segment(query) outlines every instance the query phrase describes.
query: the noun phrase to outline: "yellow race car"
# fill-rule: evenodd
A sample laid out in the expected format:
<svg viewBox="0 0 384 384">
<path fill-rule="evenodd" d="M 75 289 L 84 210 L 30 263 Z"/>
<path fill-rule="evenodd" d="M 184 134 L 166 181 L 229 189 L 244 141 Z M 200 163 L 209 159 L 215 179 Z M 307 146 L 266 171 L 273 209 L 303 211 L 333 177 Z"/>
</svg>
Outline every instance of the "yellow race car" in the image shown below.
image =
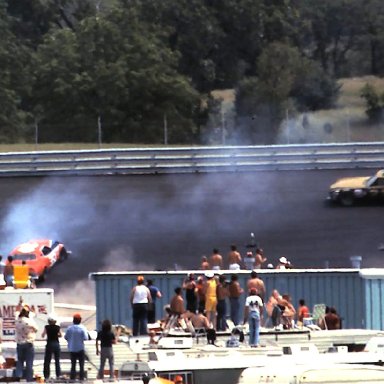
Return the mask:
<svg viewBox="0 0 384 384">
<path fill-rule="evenodd" d="M 379 170 L 375 175 L 371 176 L 355 177 L 343 178 L 338 180 L 330 186 L 329 192 L 327 198 L 327 200 L 334 203 L 338 203 L 344 206 L 351 206 L 358 202 L 369 201 L 384 202 L 384 170 Z"/>
</svg>

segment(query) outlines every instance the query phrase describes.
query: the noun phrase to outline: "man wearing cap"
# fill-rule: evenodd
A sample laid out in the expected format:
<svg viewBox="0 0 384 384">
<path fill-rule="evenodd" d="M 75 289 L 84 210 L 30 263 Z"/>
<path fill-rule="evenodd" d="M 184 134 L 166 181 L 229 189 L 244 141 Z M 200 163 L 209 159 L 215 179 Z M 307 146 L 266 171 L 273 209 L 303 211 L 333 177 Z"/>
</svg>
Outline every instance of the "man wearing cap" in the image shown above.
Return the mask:
<svg viewBox="0 0 384 384">
<path fill-rule="evenodd" d="M 24 378 L 28 382 L 33 382 L 33 374 L 34 348 L 34 343 L 38 329 L 36 323 L 32 317 L 34 315 L 30 313 L 30 306 L 24 305 L 21 299 L 16 309 L 15 333 L 17 354 L 17 361 L 15 375 L 18 378 Z M 24 370 L 25 375 L 22 374 Z"/>
<path fill-rule="evenodd" d="M 85 352 L 84 341 L 89 340 L 89 335 L 87 330 L 85 326 L 81 324 L 81 316 L 78 312 L 73 315 L 73 324 L 69 326 L 66 332 L 64 337 L 67 341 L 68 345 L 68 349 L 70 353 L 71 364 L 70 379 L 75 381 L 76 377 L 76 362 L 79 361 L 79 380 L 84 380 L 85 374 L 84 375 Z"/>
<path fill-rule="evenodd" d="M 143 335 L 147 335 L 148 311 L 148 303 L 152 303 L 151 293 L 147 286 L 144 285 L 144 277 L 140 275 L 137 278 L 137 285 L 132 289 L 130 297 L 130 301 L 132 306 L 132 315 L 133 319 L 132 332 L 133 336 Z"/>
<path fill-rule="evenodd" d="M 46 335 L 47 339 L 45 350 L 44 361 L 44 367 L 43 371 L 45 380 L 50 379 L 50 367 L 52 356 L 53 355 L 55 360 L 55 364 L 56 378 L 59 379 L 61 375 L 60 358 L 60 351 L 61 353 L 59 338 L 62 336 L 60 326 L 56 324 L 56 320 L 54 316 L 50 315 L 48 319 L 48 324 L 45 326 L 41 336 L 44 338 Z"/>
</svg>

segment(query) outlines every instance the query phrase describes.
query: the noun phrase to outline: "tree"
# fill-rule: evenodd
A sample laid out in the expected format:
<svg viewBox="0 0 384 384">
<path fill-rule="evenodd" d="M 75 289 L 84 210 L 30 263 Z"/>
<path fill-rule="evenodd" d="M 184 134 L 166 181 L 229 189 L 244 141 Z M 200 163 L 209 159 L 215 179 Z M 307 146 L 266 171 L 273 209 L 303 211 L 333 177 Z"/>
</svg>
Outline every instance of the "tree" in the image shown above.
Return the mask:
<svg viewBox="0 0 384 384">
<path fill-rule="evenodd" d="M 375 87 L 370 84 L 366 84 L 361 91 L 361 98 L 365 99 L 367 108 L 366 113 L 371 123 L 375 123 L 380 122 L 384 120 L 384 91 L 380 96 Z"/>
<path fill-rule="evenodd" d="M 6 12 L 6 5 L 4 1 L 0 1 L 0 66 L 1 70 L 0 83 L 0 103 L 1 107 L 0 114 L 0 142 L 15 142 L 22 136 L 27 115 L 22 109 L 23 97 L 28 90 L 30 84 L 28 80 L 27 65 L 28 51 L 15 37 L 10 28 L 11 21 Z"/>
<path fill-rule="evenodd" d="M 384 71 L 384 3 L 380 0 L 366 0 L 361 8 L 362 15 L 360 19 L 362 34 L 358 40 L 359 42 L 358 48 L 361 53 L 359 56 L 361 66 L 361 61 L 369 57 L 370 68 L 370 73 L 374 75 L 382 75 Z"/>
<path fill-rule="evenodd" d="M 349 54 L 356 48 L 357 38 L 361 31 L 361 24 L 355 21 L 361 19 L 361 11 L 364 7 L 361 0 L 350 0 L 347 2 L 344 0 L 325 0 L 320 2 L 316 0 L 302 0 L 300 9 L 304 18 L 308 18 L 310 25 L 310 36 L 306 37 L 307 41 L 307 51 L 310 50 L 310 57 L 320 62 L 325 71 L 337 77 L 348 75 L 348 66 L 346 65 Z"/>
<path fill-rule="evenodd" d="M 100 116 L 105 128 L 103 132 L 105 141 L 117 140 L 124 141 L 157 142 L 162 141 L 164 116 L 168 117 L 170 138 L 179 142 L 190 140 L 194 133 L 193 119 L 196 108 L 199 104 L 199 95 L 191 86 L 187 79 L 177 73 L 176 69 L 178 56 L 164 45 L 162 38 L 152 30 L 151 26 L 141 22 L 135 9 L 116 7 L 105 13 L 84 19 L 74 30 L 69 29 L 57 30 L 47 36 L 38 51 L 38 63 L 36 67 L 35 82 L 40 85 L 34 89 L 35 105 L 43 106 L 45 126 L 51 125 L 60 118 L 62 123 L 72 121 L 80 128 L 62 131 L 53 130 L 47 135 L 51 140 L 55 136 L 60 139 L 96 141 L 96 121 Z"/>
<path fill-rule="evenodd" d="M 339 88 L 335 80 L 325 74 L 318 65 L 302 56 L 297 48 L 278 42 L 270 44 L 262 53 L 257 63 L 257 69 L 258 77 L 246 78 L 238 84 L 236 95 L 236 108 L 238 123 L 242 131 L 238 136 L 259 144 L 270 144 L 274 142 L 280 125 L 285 116 L 287 107 L 292 108 L 292 98 L 298 108 L 303 110 L 320 108 L 332 105 L 337 96 Z"/>
<path fill-rule="evenodd" d="M 296 106 L 299 111 L 313 111 L 321 109 L 328 109 L 333 107 L 338 98 L 341 86 L 337 82 L 335 78 L 324 71 L 320 64 L 311 60 L 302 57 L 302 64 L 296 76 L 289 96 L 294 100 Z"/>
</svg>

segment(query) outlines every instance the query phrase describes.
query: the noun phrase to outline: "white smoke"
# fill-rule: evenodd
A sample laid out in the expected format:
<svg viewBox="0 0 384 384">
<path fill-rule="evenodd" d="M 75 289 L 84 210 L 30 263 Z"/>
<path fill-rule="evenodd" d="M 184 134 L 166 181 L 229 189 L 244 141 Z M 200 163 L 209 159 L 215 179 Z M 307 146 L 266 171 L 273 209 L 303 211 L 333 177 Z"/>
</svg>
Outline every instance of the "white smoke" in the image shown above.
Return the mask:
<svg viewBox="0 0 384 384">
<path fill-rule="evenodd" d="M 17 245 L 31 239 L 43 238 L 55 240 L 63 242 L 71 237 L 75 233 L 79 236 L 77 229 L 84 227 L 87 223 L 92 222 L 95 218 L 95 211 L 91 201 L 89 200 L 84 192 L 84 184 L 79 181 L 70 185 L 62 180 L 54 179 L 47 179 L 30 192 L 26 191 L 24 195 L 18 199 L 14 200 L 10 206 L 8 206 L 6 214 L 1 224 L 2 240 L 1 247 L 1 251 L 4 255 L 8 253 Z"/>
</svg>

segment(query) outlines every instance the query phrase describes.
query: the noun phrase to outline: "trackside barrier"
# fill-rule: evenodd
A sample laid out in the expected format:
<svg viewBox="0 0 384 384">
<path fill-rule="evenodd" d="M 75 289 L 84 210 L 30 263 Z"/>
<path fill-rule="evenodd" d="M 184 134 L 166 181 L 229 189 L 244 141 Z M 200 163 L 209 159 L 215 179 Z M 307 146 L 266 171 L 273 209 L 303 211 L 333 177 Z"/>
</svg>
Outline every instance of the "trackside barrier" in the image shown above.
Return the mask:
<svg viewBox="0 0 384 384">
<path fill-rule="evenodd" d="M 296 170 L 329 169 L 364 168 L 384 168 L 384 142 L 373 143 L 323 144 L 256 146 L 192 147 L 108 149 L 73 151 L 55 151 L 0 153 L 0 176 L 85 175 L 180 173 L 207 172 L 232 172 L 266 170 Z"/>
</svg>

